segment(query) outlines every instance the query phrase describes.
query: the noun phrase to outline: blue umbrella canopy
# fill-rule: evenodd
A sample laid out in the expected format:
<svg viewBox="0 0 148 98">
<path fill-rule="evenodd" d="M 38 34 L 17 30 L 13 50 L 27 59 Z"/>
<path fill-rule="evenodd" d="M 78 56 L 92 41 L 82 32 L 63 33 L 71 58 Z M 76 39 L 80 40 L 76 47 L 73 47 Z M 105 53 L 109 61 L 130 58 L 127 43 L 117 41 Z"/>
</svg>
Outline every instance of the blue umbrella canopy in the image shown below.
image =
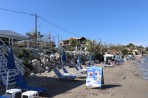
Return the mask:
<svg viewBox="0 0 148 98">
<path fill-rule="evenodd" d="M 77 61 L 80 66 L 81 63 L 81 59 L 79 54 L 78 56 L 78 60 Z"/>
<path fill-rule="evenodd" d="M 8 57 L 7 68 L 10 69 L 16 69 L 16 67 L 14 59 L 13 50 L 11 46 L 9 50 Z"/>
<path fill-rule="evenodd" d="M 66 62 L 66 57 L 64 49 L 63 48 L 62 53 L 61 60 L 62 62 Z"/>
</svg>

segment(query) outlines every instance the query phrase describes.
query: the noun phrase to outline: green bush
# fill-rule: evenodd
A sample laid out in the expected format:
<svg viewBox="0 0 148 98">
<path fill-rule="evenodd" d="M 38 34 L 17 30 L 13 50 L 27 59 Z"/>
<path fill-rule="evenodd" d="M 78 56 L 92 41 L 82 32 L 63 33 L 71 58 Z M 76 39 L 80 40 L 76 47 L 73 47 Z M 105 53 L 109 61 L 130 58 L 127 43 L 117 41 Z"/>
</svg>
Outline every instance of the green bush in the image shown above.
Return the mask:
<svg viewBox="0 0 148 98">
<path fill-rule="evenodd" d="M 33 59 L 32 54 L 31 56 L 31 51 L 27 49 L 14 48 L 13 50 L 15 55 L 19 58 L 22 59 L 22 62 L 25 67 L 27 67 L 32 70 L 32 68 L 31 64 L 28 63 L 28 61 Z"/>
<path fill-rule="evenodd" d="M 103 62 L 104 60 L 103 54 L 102 54 L 98 52 L 93 52 L 93 59 L 96 60 L 100 60 L 98 61 Z"/>
</svg>

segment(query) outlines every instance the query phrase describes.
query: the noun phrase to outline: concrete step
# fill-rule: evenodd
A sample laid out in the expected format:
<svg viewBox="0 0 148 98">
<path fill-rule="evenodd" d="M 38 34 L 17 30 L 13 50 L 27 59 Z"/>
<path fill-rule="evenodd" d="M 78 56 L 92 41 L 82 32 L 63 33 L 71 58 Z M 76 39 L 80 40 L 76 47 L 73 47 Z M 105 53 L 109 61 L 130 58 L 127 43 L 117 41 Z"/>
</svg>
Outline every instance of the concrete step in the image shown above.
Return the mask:
<svg viewBox="0 0 148 98">
<path fill-rule="evenodd" d="M 9 83 L 9 85 L 15 85 L 16 83 L 17 82 L 13 82 Z"/>
<path fill-rule="evenodd" d="M 15 85 L 17 83 L 15 82 L 9 82 L 8 85 Z M 5 85 L 6 85 L 6 83 L 2 84 Z"/>
<path fill-rule="evenodd" d="M 11 79 L 10 81 L 9 79 L 9 83 L 11 83 L 15 82 L 15 79 Z"/>
</svg>

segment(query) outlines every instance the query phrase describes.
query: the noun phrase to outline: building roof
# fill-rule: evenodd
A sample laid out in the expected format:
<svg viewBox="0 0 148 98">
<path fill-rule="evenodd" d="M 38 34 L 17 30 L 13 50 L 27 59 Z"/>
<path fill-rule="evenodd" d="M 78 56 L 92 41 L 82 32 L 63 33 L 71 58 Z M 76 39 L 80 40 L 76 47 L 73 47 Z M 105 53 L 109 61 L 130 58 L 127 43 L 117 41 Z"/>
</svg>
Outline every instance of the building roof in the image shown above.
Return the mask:
<svg viewBox="0 0 148 98">
<path fill-rule="evenodd" d="M 0 30 L 0 37 L 5 38 L 11 38 L 19 41 L 20 40 L 28 39 L 28 37 L 15 32 L 10 30 Z"/>
<path fill-rule="evenodd" d="M 86 38 L 84 37 L 76 38 L 72 37 L 66 40 L 74 39 L 79 40 L 82 40 L 80 39 L 86 40 Z"/>
</svg>

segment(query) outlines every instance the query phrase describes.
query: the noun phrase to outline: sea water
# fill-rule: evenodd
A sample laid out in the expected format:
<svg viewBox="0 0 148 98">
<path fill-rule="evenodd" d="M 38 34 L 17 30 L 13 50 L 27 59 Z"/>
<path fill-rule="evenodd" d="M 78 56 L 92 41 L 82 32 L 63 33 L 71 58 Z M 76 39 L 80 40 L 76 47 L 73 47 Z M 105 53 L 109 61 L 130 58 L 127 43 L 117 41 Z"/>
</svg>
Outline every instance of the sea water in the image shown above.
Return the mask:
<svg viewBox="0 0 148 98">
<path fill-rule="evenodd" d="M 148 80 L 148 56 L 144 56 L 144 58 L 143 56 L 140 62 L 140 71 L 142 72 L 143 78 Z"/>
</svg>

